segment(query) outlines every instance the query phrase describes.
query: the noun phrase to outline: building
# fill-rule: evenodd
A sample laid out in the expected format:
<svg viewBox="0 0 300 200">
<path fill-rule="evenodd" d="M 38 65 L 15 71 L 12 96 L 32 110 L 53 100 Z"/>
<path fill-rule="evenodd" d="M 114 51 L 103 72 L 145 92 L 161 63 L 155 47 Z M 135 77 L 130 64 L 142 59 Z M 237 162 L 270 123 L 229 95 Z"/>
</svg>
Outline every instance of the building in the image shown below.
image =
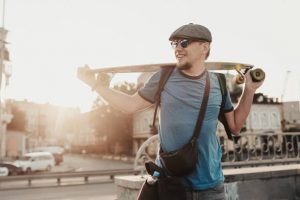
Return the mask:
<svg viewBox="0 0 300 200">
<path fill-rule="evenodd" d="M 300 131 L 300 101 L 291 101 L 287 102 L 283 102 L 283 129 L 286 131 Z"/>
<path fill-rule="evenodd" d="M 6 148 L 6 130 L 7 124 L 11 121 L 12 117 L 9 113 L 6 107 L 5 102 L 5 92 L 7 85 L 8 87 L 10 77 L 11 75 L 11 69 L 9 56 L 9 52 L 6 46 L 7 42 L 6 43 L 6 38 L 8 31 L 0 26 L 0 159 L 4 157 L 5 156 Z"/>
<path fill-rule="evenodd" d="M 22 101 L 8 100 L 8 105 L 13 106 L 25 113 L 26 123 L 25 130 L 26 134 L 26 138 L 28 138 L 28 148 L 32 148 L 36 146 L 45 145 L 56 145 L 61 142 L 65 140 L 67 136 L 71 132 L 76 132 L 79 125 L 77 122 L 80 113 L 78 108 L 72 108 L 50 105 L 52 104 L 40 104 L 32 102 L 25 100 Z"/>
<path fill-rule="evenodd" d="M 275 99 L 269 98 L 261 93 L 258 93 L 254 95 L 253 103 L 249 114 L 242 132 L 253 133 L 260 133 L 277 132 L 281 132 L 281 122 L 282 118 L 281 114 L 282 108 L 282 103 L 278 102 L 278 99 Z M 236 103 L 238 102 L 233 102 Z"/>
<path fill-rule="evenodd" d="M 6 156 L 9 157 L 16 157 L 24 155 L 26 153 L 26 136 L 24 133 L 24 132 L 9 130 L 7 130 L 6 137 Z"/>
<path fill-rule="evenodd" d="M 153 122 L 154 112 L 155 107 L 153 106 L 151 106 L 151 107 L 145 110 L 135 113 L 133 117 L 133 153 L 136 153 L 145 140 L 152 136 L 150 128 L 150 124 L 151 126 Z M 158 117 L 157 115 L 156 121 L 156 125 L 158 125 Z"/>
</svg>

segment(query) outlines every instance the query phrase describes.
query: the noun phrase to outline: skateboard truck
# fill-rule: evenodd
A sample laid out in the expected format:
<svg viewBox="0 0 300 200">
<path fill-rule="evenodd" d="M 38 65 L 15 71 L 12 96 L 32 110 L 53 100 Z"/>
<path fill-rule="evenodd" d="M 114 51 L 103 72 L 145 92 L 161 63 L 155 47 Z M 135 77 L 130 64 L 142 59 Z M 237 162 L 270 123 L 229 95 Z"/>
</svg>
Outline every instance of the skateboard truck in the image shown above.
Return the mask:
<svg viewBox="0 0 300 200">
<path fill-rule="evenodd" d="M 260 68 L 257 68 L 252 70 L 253 66 L 242 66 L 241 64 L 237 64 L 235 67 L 236 72 L 237 70 L 238 75 L 235 76 L 235 83 L 238 84 L 243 84 L 245 81 L 245 75 L 250 69 L 250 75 L 252 79 L 253 82 L 258 82 L 264 80 L 265 76 L 265 72 Z"/>
</svg>

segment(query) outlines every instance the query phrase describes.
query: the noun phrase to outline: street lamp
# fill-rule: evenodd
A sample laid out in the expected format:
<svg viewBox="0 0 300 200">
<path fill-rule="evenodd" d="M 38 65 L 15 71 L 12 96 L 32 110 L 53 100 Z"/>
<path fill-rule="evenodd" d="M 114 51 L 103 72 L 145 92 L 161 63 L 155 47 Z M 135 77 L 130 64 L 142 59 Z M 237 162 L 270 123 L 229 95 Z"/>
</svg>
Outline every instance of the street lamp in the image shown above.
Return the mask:
<svg viewBox="0 0 300 200">
<path fill-rule="evenodd" d="M 5 11 L 5 0 L 3 0 L 3 12 L 2 23 L 2 27 L 0 27 L 0 158 L 2 158 L 5 154 L 6 149 L 5 145 L 6 141 L 5 135 L 6 129 L 6 124 L 9 123 L 9 120 L 8 116 L 5 112 L 2 105 L 2 101 L 4 102 L 4 98 L 2 99 L 2 92 L 3 94 L 2 87 L 2 82 L 3 72 L 6 76 L 4 65 L 4 61 L 9 61 L 9 53 L 5 46 L 6 42 L 5 40 L 6 38 L 7 31 L 4 27 Z M 3 85 L 3 89 L 5 87 L 7 82 Z M 4 77 L 7 78 L 7 77 L 8 76 Z"/>
</svg>

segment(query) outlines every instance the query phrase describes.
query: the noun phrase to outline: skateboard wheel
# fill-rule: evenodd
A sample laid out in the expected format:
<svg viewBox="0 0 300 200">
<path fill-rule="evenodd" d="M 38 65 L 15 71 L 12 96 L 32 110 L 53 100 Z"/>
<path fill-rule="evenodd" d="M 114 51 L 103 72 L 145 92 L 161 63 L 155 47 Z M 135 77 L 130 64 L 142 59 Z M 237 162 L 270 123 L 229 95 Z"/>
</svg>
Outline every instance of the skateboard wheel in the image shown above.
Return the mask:
<svg viewBox="0 0 300 200">
<path fill-rule="evenodd" d="M 251 70 L 250 73 L 251 77 L 254 82 L 258 82 L 264 80 L 265 76 L 265 73 L 262 69 L 258 68 L 257 69 Z"/>
</svg>

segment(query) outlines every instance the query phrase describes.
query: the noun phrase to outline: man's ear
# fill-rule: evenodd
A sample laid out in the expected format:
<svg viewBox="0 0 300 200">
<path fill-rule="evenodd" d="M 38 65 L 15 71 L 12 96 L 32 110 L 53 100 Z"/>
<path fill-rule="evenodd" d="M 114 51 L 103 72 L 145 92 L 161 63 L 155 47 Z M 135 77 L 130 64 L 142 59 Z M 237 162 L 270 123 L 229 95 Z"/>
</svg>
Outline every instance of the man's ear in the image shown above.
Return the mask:
<svg viewBox="0 0 300 200">
<path fill-rule="evenodd" d="M 206 41 L 203 45 L 205 51 L 207 54 L 210 50 L 210 43 L 207 42 Z"/>
</svg>

